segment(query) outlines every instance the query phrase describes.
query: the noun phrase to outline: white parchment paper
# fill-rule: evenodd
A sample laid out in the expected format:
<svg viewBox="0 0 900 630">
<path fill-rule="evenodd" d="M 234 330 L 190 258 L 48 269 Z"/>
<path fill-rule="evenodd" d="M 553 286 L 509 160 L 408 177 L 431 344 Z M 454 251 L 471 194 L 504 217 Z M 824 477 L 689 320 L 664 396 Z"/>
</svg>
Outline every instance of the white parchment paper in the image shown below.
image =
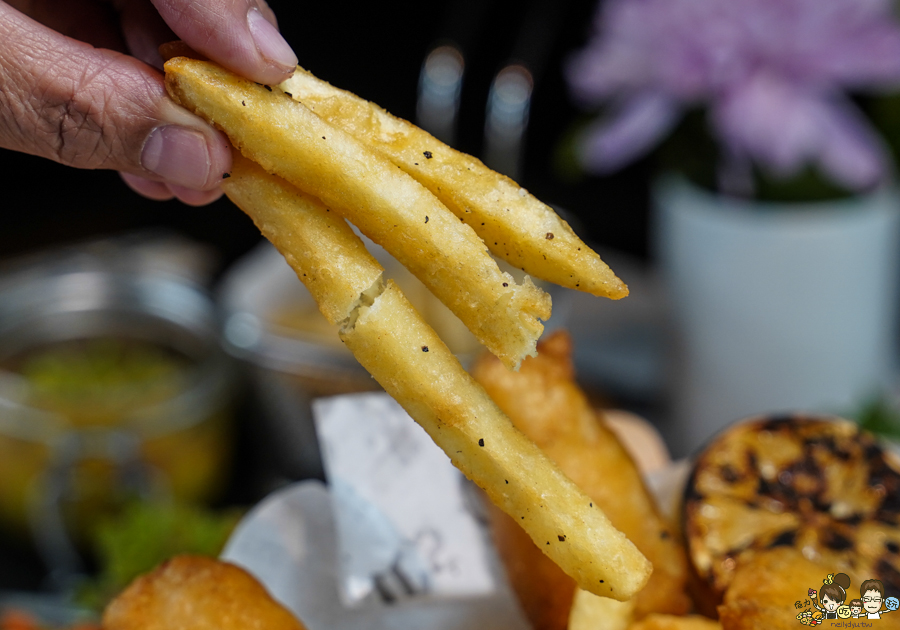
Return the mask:
<svg viewBox="0 0 900 630">
<path fill-rule="evenodd" d="M 529 627 L 507 583 L 466 480 L 419 426 L 386 394 L 358 394 L 317 401 L 314 411 L 329 486 L 316 481 L 301 482 L 277 491 L 254 508 L 239 524 L 222 557 L 247 569 L 263 583 L 272 595 L 297 615 L 312 630 L 390 629 L 395 630 L 525 630 Z"/>
</svg>

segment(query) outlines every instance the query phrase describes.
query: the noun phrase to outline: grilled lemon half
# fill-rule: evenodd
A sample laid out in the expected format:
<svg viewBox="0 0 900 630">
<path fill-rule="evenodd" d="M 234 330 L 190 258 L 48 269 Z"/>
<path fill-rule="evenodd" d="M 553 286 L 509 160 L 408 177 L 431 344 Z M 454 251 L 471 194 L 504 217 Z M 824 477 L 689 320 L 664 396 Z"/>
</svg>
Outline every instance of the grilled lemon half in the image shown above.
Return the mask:
<svg viewBox="0 0 900 630">
<path fill-rule="evenodd" d="M 795 548 L 808 560 L 827 568 L 829 573 L 843 571 L 866 578 L 880 578 L 888 592 L 900 592 L 900 466 L 896 457 L 882 448 L 870 434 L 860 431 L 855 423 L 835 418 L 792 416 L 755 419 L 737 425 L 718 436 L 698 458 L 688 483 L 684 501 L 685 533 L 690 557 L 697 574 L 721 597 L 738 569 L 762 552 L 784 546 Z"/>
</svg>

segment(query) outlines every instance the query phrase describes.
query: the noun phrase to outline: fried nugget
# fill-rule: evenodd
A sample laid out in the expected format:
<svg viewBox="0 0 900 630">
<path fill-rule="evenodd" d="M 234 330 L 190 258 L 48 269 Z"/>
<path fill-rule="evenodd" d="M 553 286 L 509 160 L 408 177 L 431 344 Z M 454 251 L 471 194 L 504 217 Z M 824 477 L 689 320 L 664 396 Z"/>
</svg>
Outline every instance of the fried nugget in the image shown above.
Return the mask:
<svg viewBox="0 0 900 630">
<path fill-rule="evenodd" d="M 233 564 L 206 557 L 194 556 L 178 556 L 166 562 L 150 573 L 138 578 L 106 608 L 103 618 L 103 630 L 306 630 L 305 626 L 289 611 L 273 599 L 262 585 L 249 573 Z"/>
<path fill-rule="evenodd" d="M 735 573 L 718 611 L 724 630 L 751 630 L 755 629 L 778 630 L 798 627 L 796 616 L 802 609 L 796 609 L 795 602 L 803 599 L 810 587 L 814 588 L 821 584 L 824 576 L 833 571 L 804 557 L 797 549 L 786 547 L 778 547 L 757 554 Z"/>
<path fill-rule="evenodd" d="M 855 598 L 862 581 L 872 576 L 857 572 L 851 566 L 839 564 L 839 558 L 819 555 L 812 559 L 805 557 L 802 551 L 794 547 L 780 546 L 757 553 L 736 571 L 720 605 L 718 611 L 723 630 L 791 630 L 798 627 L 797 614 L 805 610 L 816 611 L 808 597 L 808 590 L 820 588 L 826 575 L 840 571 L 848 574 L 852 583 L 847 590 L 847 602 Z M 876 624 L 880 630 L 900 629 L 900 615 L 886 614 Z M 843 620 L 834 620 L 825 624 L 836 623 Z"/>
</svg>

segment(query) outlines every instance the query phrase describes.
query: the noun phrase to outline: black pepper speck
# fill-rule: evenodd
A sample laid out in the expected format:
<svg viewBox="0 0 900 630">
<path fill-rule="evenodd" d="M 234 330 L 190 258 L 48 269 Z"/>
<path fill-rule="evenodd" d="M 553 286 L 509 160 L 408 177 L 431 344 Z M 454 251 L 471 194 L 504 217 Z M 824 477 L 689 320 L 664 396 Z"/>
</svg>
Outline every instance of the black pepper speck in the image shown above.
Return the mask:
<svg viewBox="0 0 900 630">
<path fill-rule="evenodd" d="M 428 346 L 422 346 L 422 352 L 429 352 L 429 350 Z"/>
<path fill-rule="evenodd" d="M 424 151 L 423 154 L 426 158 L 427 159 L 432 159 L 433 155 L 431 151 Z"/>
<path fill-rule="evenodd" d="M 483 438 L 480 438 L 478 442 L 478 444 L 480 447 L 484 447 L 485 443 Z"/>
</svg>

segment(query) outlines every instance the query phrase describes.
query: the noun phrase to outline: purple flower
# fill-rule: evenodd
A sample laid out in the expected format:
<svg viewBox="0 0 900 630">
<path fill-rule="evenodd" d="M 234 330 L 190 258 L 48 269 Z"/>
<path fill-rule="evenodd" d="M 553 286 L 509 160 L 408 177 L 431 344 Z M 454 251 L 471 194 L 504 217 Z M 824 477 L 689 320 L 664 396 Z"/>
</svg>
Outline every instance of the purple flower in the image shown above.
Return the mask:
<svg viewBox="0 0 900 630">
<path fill-rule="evenodd" d="M 596 122 L 585 138 L 581 155 L 587 168 L 597 172 L 609 172 L 650 151 L 660 139 L 674 127 L 685 107 L 703 105 L 709 109 L 712 128 L 727 155 L 739 160 L 754 160 L 779 176 L 788 176 L 812 162 L 837 183 L 852 189 L 864 189 L 881 181 L 891 168 L 881 139 L 846 94 L 862 90 L 886 90 L 900 87 L 900 27 L 893 16 L 890 0 L 605 0 L 596 18 L 596 36 L 568 63 L 567 74 L 576 99 L 585 105 L 609 104 L 609 115 Z"/>
</svg>

